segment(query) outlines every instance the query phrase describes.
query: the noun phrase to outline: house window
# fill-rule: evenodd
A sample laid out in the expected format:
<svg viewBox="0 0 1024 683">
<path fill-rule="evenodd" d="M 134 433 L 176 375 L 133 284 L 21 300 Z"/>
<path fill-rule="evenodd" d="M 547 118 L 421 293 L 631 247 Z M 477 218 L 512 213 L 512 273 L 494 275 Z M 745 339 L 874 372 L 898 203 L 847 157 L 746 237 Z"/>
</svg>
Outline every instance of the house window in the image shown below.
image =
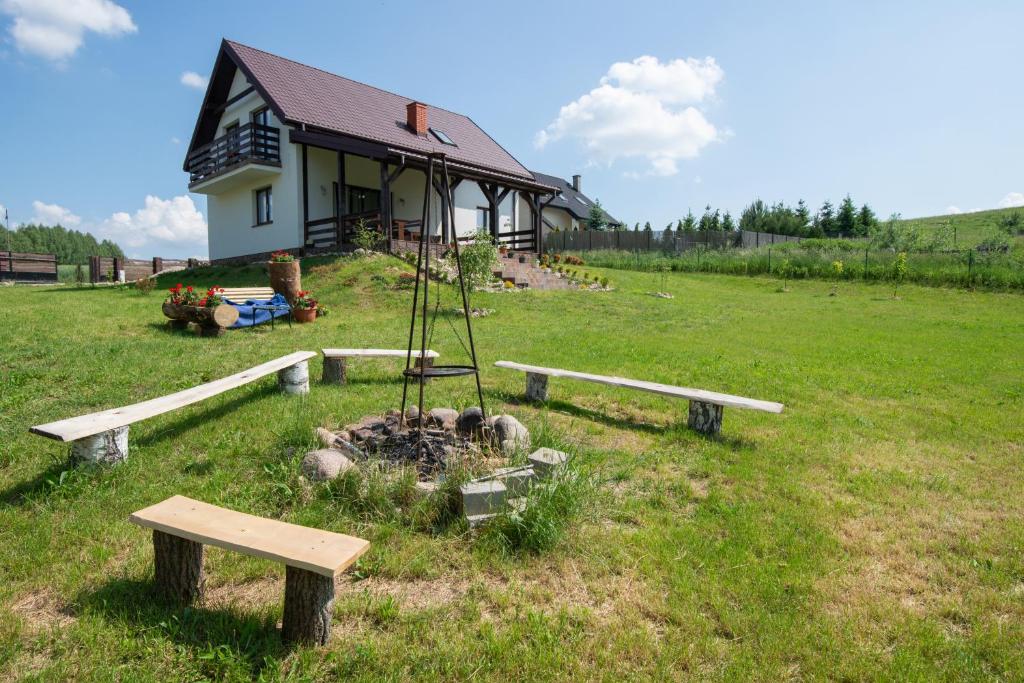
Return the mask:
<svg viewBox="0 0 1024 683">
<path fill-rule="evenodd" d="M 453 140 L 444 132 L 437 129 L 431 128 L 430 130 L 433 135 L 441 142 L 446 145 L 456 146 Z"/>
<path fill-rule="evenodd" d="M 256 226 L 272 223 L 272 192 L 270 187 L 255 190 L 256 218 Z"/>
<path fill-rule="evenodd" d="M 232 158 L 238 156 L 241 142 L 239 126 L 239 122 L 237 120 L 225 126 L 226 148 L 226 154 L 228 158 Z"/>
<path fill-rule="evenodd" d="M 354 186 L 347 186 L 347 211 L 350 213 L 360 213 L 376 211 L 380 211 L 380 191 L 378 190 Z"/>
<path fill-rule="evenodd" d="M 264 126 L 270 126 L 269 115 L 269 111 L 267 107 L 263 107 L 256 110 L 251 113 L 251 120 L 253 124 Z"/>
<path fill-rule="evenodd" d="M 477 230 L 487 230 L 489 227 L 490 209 L 485 207 L 477 207 L 476 214 L 477 215 L 476 226 Z"/>
</svg>

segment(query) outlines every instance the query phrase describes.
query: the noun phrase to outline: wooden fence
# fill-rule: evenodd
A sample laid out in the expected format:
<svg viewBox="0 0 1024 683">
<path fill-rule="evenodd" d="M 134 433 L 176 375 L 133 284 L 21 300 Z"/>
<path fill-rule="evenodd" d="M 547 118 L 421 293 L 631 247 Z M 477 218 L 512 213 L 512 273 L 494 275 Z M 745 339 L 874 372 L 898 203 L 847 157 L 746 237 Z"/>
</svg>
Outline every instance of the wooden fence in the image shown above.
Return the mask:
<svg viewBox="0 0 1024 683">
<path fill-rule="evenodd" d="M 6 251 L 0 251 L 0 280 L 23 282 L 58 282 L 58 273 L 56 256 L 52 254 L 22 253 Z"/>
<path fill-rule="evenodd" d="M 181 270 L 199 265 L 198 260 L 164 259 L 158 256 L 151 259 L 133 259 L 110 257 L 90 256 L 89 261 L 89 281 L 93 283 L 104 282 L 116 282 L 120 281 L 131 282 L 164 272 Z"/>
</svg>

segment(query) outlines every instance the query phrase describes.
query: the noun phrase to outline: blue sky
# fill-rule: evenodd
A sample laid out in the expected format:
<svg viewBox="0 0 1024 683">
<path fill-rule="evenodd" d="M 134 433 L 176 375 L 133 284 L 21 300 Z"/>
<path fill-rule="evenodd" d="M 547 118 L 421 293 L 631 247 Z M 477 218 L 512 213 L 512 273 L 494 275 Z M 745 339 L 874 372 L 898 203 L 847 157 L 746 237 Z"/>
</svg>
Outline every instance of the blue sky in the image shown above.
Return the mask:
<svg viewBox="0 0 1024 683">
<path fill-rule="evenodd" d="M 188 194 L 182 160 L 203 92 L 181 82 L 186 71 L 208 76 L 222 36 L 469 115 L 529 168 L 566 177 L 581 172 L 585 192 L 628 223 L 650 221 L 656 227 L 707 204 L 737 212 L 754 197 L 817 205 L 849 194 L 884 214 L 916 216 L 1024 203 L 1021 69 L 1024 64 L 1024 2 L 624 2 L 408 3 L 112 2 L 108 0 L 0 0 L 0 156 L 0 204 L 9 208 L 11 223 L 54 219 L 116 239 L 135 255 L 205 255 L 205 198 Z"/>
</svg>

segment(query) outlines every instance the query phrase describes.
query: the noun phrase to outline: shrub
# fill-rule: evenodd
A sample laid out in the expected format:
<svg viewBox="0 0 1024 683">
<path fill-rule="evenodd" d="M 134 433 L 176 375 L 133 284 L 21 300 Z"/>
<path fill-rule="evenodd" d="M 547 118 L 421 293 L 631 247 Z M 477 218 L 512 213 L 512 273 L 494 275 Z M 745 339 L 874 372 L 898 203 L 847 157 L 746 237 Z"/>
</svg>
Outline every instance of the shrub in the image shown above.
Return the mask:
<svg viewBox="0 0 1024 683">
<path fill-rule="evenodd" d="M 147 295 L 155 289 L 156 285 L 155 279 L 147 277 L 135 281 L 134 288 L 140 295 Z"/>
<path fill-rule="evenodd" d="M 566 264 L 573 265 L 577 265 L 581 266 L 585 264 L 583 259 L 574 255 L 566 255 L 563 260 Z"/>
<path fill-rule="evenodd" d="M 493 273 L 498 263 L 498 251 L 491 235 L 484 230 L 477 232 L 472 241 L 460 250 L 462 276 L 471 288 L 485 284 L 493 278 Z M 450 261 L 454 261 L 454 251 L 449 256 Z"/>
<path fill-rule="evenodd" d="M 383 234 L 368 224 L 365 219 L 359 218 L 354 227 L 354 235 L 352 239 L 353 243 L 359 248 L 368 251 L 375 251 L 385 239 Z"/>
<path fill-rule="evenodd" d="M 602 288 L 608 288 L 609 282 L 609 278 L 607 277 L 602 277 L 600 281 Z"/>
</svg>

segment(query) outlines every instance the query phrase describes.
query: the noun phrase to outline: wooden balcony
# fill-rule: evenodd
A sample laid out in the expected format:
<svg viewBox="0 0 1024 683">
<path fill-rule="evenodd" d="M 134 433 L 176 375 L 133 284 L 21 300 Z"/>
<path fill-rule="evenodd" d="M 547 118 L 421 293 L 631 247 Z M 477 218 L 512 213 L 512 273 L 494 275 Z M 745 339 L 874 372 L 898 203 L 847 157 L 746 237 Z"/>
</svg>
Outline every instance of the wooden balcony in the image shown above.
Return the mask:
<svg viewBox="0 0 1024 683">
<path fill-rule="evenodd" d="M 252 123 L 247 123 L 195 150 L 188 158 L 187 169 L 190 175 L 190 191 L 208 194 L 220 192 L 232 186 L 255 180 L 262 176 L 280 174 L 280 129 Z"/>
</svg>

